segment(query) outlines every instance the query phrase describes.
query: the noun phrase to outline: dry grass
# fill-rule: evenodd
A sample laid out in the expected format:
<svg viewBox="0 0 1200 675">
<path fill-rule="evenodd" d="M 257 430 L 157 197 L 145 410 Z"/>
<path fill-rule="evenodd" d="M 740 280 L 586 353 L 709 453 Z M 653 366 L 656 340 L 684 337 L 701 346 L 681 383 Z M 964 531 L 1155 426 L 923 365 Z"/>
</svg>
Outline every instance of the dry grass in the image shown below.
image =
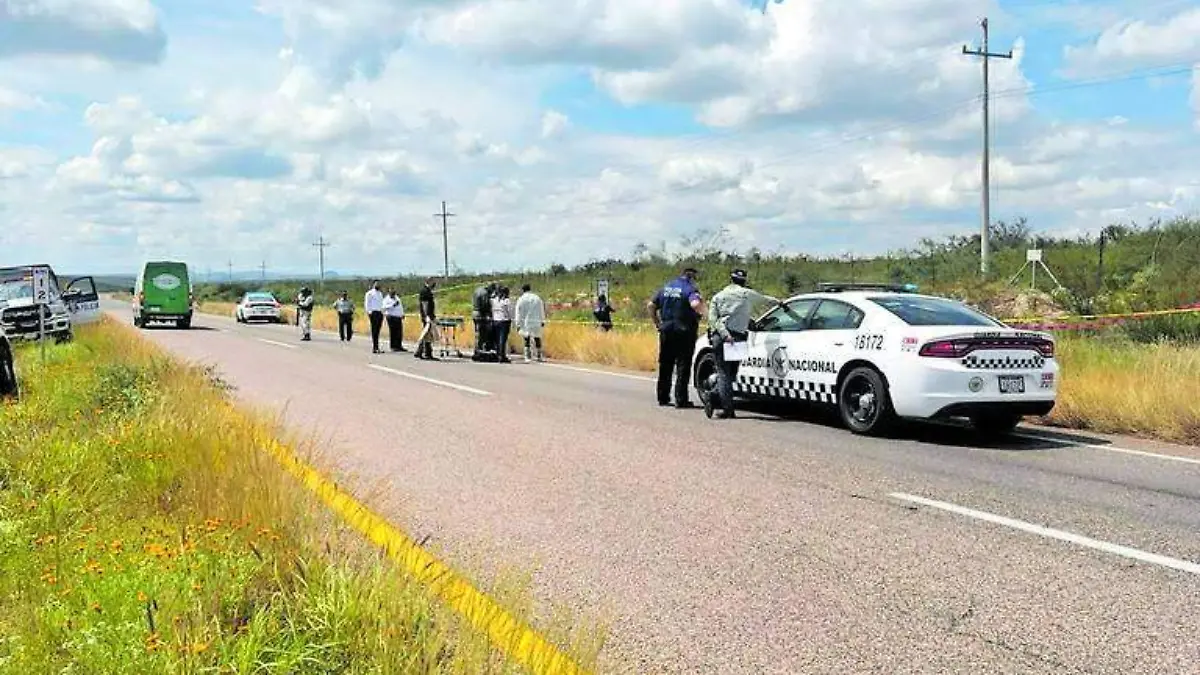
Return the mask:
<svg viewBox="0 0 1200 675">
<path fill-rule="evenodd" d="M 129 329 L 107 321 L 80 330 L 75 343 L 50 347 L 44 365 L 30 347 L 18 353 L 25 393 L 21 401 L 0 406 L 0 672 L 246 672 L 444 673 L 516 672 L 476 633 L 333 521 L 320 503 L 255 445 L 257 439 L 275 429 L 234 406 L 210 373 L 173 362 Z M 593 667 L 602 642 L 602 630 L 575 631 L 564 621 L 553 622 L 549 637 L 567 646 L 585 667 Z M 528 620 L 534 613 L 525 588 L 513 575 L 502 575 L 493 587 L 516 616 Z"/>
<path fill-rule="evenodd" d="M 1123 340 L 1060 336 L 1059 357 L 1063 371 L 1058 407 L 1045 422 L 1052 425 L 1108 433 L 1127 434 L 1182 443 L 1200 443 L 1200 347 L 1167 344 L 1145 345 Z M 606 334 L 587 324 L 553 323 L 546 329 L 545 348 L 549 358 L 653 372 L 657 364 L 658 338 L 652 327 L 622 327 Z M 336 318 L 331 311 L 318 310 L 313 324 L 336 331 Z M 469 323 L 458 339 L 462 345 L 472 344 L 472 332 Z M 409 318 L 405 335 L 416 336 L 417 324 Z M 520 348 L 520 338 L 514 334 L 509 345 L 515 354 Z M 220 313 L 230 314 L 231 306 Z"/>
<path fill-rule="evenodd" d="M 1190 346 L 1165 344 L 1147 345 L 1124 341 L 1083 338 L 1066 338 L 1059 341 L 1059 354 L 1062 376 L 1058 405 L 1047 422 L 1064 427 L 1133 435 L 1185 443 L 1200 443 L 1200 349 Z"/>
</svg>

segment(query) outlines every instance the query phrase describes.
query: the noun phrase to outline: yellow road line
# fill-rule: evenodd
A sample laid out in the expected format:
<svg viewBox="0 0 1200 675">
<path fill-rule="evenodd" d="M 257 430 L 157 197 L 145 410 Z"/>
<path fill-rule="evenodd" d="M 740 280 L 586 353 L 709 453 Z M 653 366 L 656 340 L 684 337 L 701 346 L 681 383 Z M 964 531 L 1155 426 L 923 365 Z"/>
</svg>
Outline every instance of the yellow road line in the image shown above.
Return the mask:
<svg viewBox="0 0 1200 675">
<path fill-rule="evenodd" d="M 289 449 L 273 438 L 260 438 L 260 446 L 270 454 L 290 473 L 296 477 L 348 524 L 380 548 L 407 573 L 426 587 L 430 594 L 444 602 L 468 621 L 472 626 L 488 635 L 493 645 L 510 659 L 538 675 L 586 675 L 585 671 L 535 630 L 514 617 L 502 607 L 387 521 L 370 510 L 341 488 L 295 456 Z"/>
</svg>

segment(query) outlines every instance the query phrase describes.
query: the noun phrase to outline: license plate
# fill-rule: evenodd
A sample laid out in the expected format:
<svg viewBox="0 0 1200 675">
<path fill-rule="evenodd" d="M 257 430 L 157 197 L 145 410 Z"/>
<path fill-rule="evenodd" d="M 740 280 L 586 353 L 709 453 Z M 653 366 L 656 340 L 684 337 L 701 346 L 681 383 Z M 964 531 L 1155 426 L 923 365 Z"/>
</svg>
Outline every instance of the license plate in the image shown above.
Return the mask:
<svg viewBox="0 0 1200 675">
<path fill-rule="evenodd" d="M 1025 392 L 1025 378 L 1022 376 L 1002 376 L 999 376 L 999 392 L 1005 394 L 1019 394 Z"/>
</svg>

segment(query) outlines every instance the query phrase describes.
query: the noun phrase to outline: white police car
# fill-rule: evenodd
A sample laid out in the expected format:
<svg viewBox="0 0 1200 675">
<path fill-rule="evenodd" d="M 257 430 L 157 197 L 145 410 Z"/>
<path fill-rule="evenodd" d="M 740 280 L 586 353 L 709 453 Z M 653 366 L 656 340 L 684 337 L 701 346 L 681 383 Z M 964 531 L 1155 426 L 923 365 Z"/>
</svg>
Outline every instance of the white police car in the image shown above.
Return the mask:
<svg viewBox="0 0 1200 675">
<path fill-rule="evenodd" d="M 753 321 L 734 385 L 735 397 L 790 400 L 836 406 L 846 426 L 856 434 L 883 434 L 898 418 L 917 419 L 967 418 L 982 433 L 998 436 L 1012 431 L 1024 416 L 1046 415 L 1055 406 L 1059 368 L 1055 358 L 1055 342 L 1049 334 L 1011 329 L 999 321 L 955 300 L 918 294 L 905 287 L 875 284 L 820 284 L 820 291 L 791 297 Z M 715 385 L 715 358 L 707 336 L 702 336 L 695 347 L 693 377 L 701 401 Z"/>
</svg>

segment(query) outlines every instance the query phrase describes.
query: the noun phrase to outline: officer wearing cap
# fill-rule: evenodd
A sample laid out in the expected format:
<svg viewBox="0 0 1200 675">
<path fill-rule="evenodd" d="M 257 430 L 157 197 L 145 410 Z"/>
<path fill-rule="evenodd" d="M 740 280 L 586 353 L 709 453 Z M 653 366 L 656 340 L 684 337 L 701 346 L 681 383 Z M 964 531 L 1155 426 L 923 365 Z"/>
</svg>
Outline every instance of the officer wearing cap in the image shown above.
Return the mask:
<svg viewBox="0 0 1200 675">
<path fill-rule="evenodd" d="M 734 269 L 730 276 L 731 283 L 715 295 L 712 299 L 708 314 L 710 331 L 709 336 L 713 344 L 717 368 L 717 393 L 722 410 L 719 417 L 731 419 L 734 415 L 733 384 L 740 364 L 738 360 L 726 361 L 724 357 L 725 347 L 737 342 L 746 342 L 748 335 L 751 309 L 756 302 L 780 303 L 779 299 L 761 293 L 748 286 L 748 274 L 742 269 Z M 711 391 L 705 403 L 705 412 L 710 418 L 716 404 Z"/>
<path fill-rule="evenodd" d="M 694 283 L 699 271 L 690 267 L 684 269 L 679 277 L 669 282 L 657 292 L 647 304 L 652 319 L 659 332 L 659 359 L 657 385 L 657 398 L 660 406 L 670 405 L 672 370 L 675 375 L 675 405 L 679 408 L 691 408 L 695 406 L 689 399 L 688 392 L 691 370 L 691 359 L 698 336 L 699 322 L 703 309 L 702 296 Z"/>
</svg>

